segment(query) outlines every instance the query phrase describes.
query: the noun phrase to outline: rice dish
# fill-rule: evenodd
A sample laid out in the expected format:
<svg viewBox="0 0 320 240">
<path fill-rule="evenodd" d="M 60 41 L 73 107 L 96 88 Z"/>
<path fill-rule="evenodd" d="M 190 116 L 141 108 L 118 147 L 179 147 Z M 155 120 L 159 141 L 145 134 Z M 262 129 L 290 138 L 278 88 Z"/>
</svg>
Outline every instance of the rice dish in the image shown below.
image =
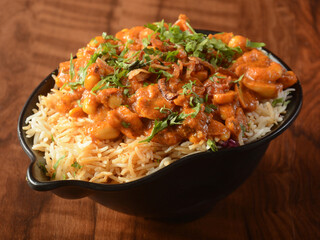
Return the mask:
<svg viewBox="0 0 320 240">
<path fill-rule="evenodd" d="M 273 126 L 281 122 L 290 98 L 290 86 L 297 81 L 295 75 L 270 59 L 260 48 L 265 44 L 252 42 L 244 37 L 230 33 L 224 33 L 206 36 L 195 33 L 184 15 L 180 15 L 176 24 L 166 24 L 164 21 L 130 29 L 125 29 L 113 36 L 104 34 L 91 40 L 87 47 L 79 50 L 75 59 L 60 64 L 59 73 L 55 76 L 56 86 L 47 96 L 41 96 L 33 115 L 27 117 L 25 129 L 28 138 L 33 138 L 33 149 L 44 153 L 45 165 L 40 166 L 52 180 L 81 180 L 99 183 L 123 183 L 135 180 L 152 173 L 187 155 L 209 150 L 218 151 L 222 148 L 238 146 L 257 140 L 269 132 Z"/>
</svg>

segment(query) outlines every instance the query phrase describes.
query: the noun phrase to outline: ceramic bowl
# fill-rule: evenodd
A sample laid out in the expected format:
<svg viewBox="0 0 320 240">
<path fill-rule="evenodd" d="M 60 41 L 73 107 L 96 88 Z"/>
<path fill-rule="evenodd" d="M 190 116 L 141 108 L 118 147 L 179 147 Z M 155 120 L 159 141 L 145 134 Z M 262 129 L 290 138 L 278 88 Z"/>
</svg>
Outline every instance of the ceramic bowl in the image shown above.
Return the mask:
<svg viewBox="0 0 320 240">
<path fill-rule="evenodd" d="M 222 149 L 217 152 L 208 151 L 187 156 L 152 174 L 128 183 L 118 184 L 100 184 L 74 180 L 50 181 L 39 167 L 44 161 L 42 153 L 32 150 L 32 139 L 28 139 L 22 129 L 28 116 L 32 114 L 32 109 L 36 108 L 39 95 L 46 95 L 55 84 L 50 73 L 40 84 L 31 95 L 23 108 L 19 118 L 18 127 L 18 134 L 20 142 L 24 150 L 31 160 L 27 173 L 27 182 L 32 189 L 39 191 L 51 191 L 62 198 L 73 199 L 88 197 L 99 203 L 117 211 L 132 215 L 161 220 L 176 221 L 194 219 L 206 213 L 220 200 L 232 192 L 247 179 L 256 167 L 267 149 L 270 142 L 289 127 L 297 116 L 302 105 L 302 89 L 299 81 L 293 86 L 295 90 L 292 94 L 292 98 L 287 108 L 287 112 L 282 123 L 274 127 L 271 132 L 262 138 L 246 145 L 233 148 Z M 288 66 L 271 52 L 266 49 L 286 70 L 291 70 Z M 203 33 L 216 33 L 211 31 L 198 30 Z"/>
</svg>

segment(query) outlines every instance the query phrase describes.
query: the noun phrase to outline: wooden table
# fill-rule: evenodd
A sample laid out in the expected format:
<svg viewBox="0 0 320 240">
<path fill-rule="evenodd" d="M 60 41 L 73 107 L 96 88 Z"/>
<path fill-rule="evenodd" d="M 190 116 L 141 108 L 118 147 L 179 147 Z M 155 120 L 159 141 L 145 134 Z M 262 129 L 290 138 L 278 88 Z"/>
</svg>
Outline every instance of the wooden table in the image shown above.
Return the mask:
<svg viewBox="0 0 320 240">
<path fill-rule="evenodd" d="M 0 97 L 1 127 L 0 146 L 1 158 L 0 191 L 0 239 L 7 239 L 259 239 L 320 239 L 320 96 L 320 3 L 315 0 L 263 0 L 185 1 L 181 0 L 149 1 L 145 0 L 127 1 L 44 0 L 31 0 L 7 1 L 3 0 L 0 4 L 0 49 Z M 25 180 L 26 170 L 30 161 L 18 142 L 16 130 L 18 116 L 26 99 L 43 78 L 79 48 L 85 45 L 91 38 L 104 32 L 112 34 L 123 28 L 164 19 L 168 22 L 175 21 L 179 13 L 185 13 L 191 20 L 192 25 L 196 28 L 235 32 L 246 36 L 255 41 L 264 41 L 267 47 L 283 59 L 299 76 L 304 92 L 304 104 L 300 115 L 293 125 L 283 134 L 271 143 L 269 148 L 258 167 L 247 181 L 231 195 L 217 204 L 209 214 L 193 222 L 182 224 L 171 224 L 156 222 L 119 213 L 106 208 L 88 199 L 74 200 L 61 199 L 49 192 L 37 192 L 30 189 Z"/>
</svg>

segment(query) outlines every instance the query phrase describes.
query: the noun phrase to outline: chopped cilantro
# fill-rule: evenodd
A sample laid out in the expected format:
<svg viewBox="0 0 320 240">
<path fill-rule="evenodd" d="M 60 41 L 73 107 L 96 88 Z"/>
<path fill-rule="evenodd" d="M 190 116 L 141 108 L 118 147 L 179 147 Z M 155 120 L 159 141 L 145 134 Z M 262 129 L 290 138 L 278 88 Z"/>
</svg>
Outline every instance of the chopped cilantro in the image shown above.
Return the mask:
<svg viewBox="0 0 320 240">
<path fill-rule="evenodd" d="M 65 158 L 67 156 L 64 155 L 58 159 L 54 165 L 53 167 L 55 171 L 56 170 L 61 160 Z"/>
<path fill-rule="evenodd" d="M 97 44 L 98 42 L 94 37 L 92 40 L 94 44 Z"/>
<path fill-rule="evenodd" d="M 159 72 L 163 74 L 166 78 L 167 80 L 173 77 L 173 75 L 166 71 L 160 70 Z"/>
<path fill-rule="evenodd" d="M 242 136 L 244 136 L 244 134 L 247 130 L 245 126 L 241 124 L 240 123 L 240 127 L 242 132 Z"/>
<path fill-rule="evenodd" d="M 78 85 L 82 85 L 84 83 L 76 82 L 69 82 L 68 84 L 71 89 L 73 90 L 77 89 Z"/>
<path fill-rule="evenodd" d="M 230 82 L 234 83 L 238 83 L 237 84 L 243 79 L 244 75 L 243 73 L 237 80 L 233 81 Z"/>
<path fill-rule="evenodd" d="M 203 110 L 207 113 L 211 113 L 212 111 L 217 109 L 217 106 L 213 105 L 214 104 L 210 104 L 205 106 L 205 110 Z"/>
<path fill-rule="evenodd" d="M 159 109 L 160 113 L 167 114 L 172 112 L 172 110 L 168 108 L 167 108 L 164 106 Z"/>
<path fill-rule="evenodd" d="M 212 82 L 213 81 L 213 77 L 215 77 L 219 79 L 224 79 L 227 77 L 225 76 L 219 76 L 218 73 L 216 73 L 209 78 Z"/>
<path fill-rule="evenodd" d="M 146 27 L 151 29 L 152 30 L 156 33 L 159 33 L 159 37 L 161 41 L 165 40 L 166 36 L 165 38 L 164 34 L 167 30 L 165 26 L 164 25 L 164 20 L 160 21 L 162 22 L 157 22 L 153 24 L 149 24 L 145 25 Z"/>
<path fill-rule="evenodd" d="M 208 94 L 206 94 L 205 97 L 204 102 L 208 102 Z"/>
<path fill-rule="evenodd" d="M 117 64 L 118 67 L 129 71 L 136 69 L 141 68 L 147 65 L 149 63 L 142 61 L 144 60 L 136 60 L 133 62 L 129 63 L 123 62 L 125 61 L 121 62 L 118 61 Z"/>
<path fill-rule="evenodd" d="M 103 32 L 102 35 L 103 38 L 107 40 L 111 39 L 114 40 L 120 40 L 116 38 L 112 35 L 107 35 L 107 33 L 105 32 Z"/>
<path fill-rule="evenodd" d="M 110 82 L 107 82 L 106 79 L 103 79 L 99 81 L 91 90 L 92 93 L 94 93 L 99 90 L 108 89 L 106 88 L 111 88 L 116 87 L 112 85 L 111 87 Z"/>
<path fill-rule="evenodd" d="M 186 24 L 190 31 L 194 34 L 196 34 L 195 30 L 192 28 L 188 21 L 186 21 Z"/>
<path fill-rule="evenodd" d="M 101 43 L 94 54 L 97 54 L 99 56 L 103 56 L 107 57 L 108 60 L 118 56 L 117 51 L 117 47 L 118 49 L 119 45 L 112 44 L 111 42 L 104 42 L 106 43 Z M 91 64 L 95 62 L 96 61 L 89 63 Z"/>
<path fill-rule="evenodd" d="M 165 61 L 176 62 L 177 58 L 178 57 L 176 57 L 179 52 L 179 50 L 174 50 L 176 51 L 170 51 L 166 52 L 165 57 L 164 61 L 165 59 Z"/>
<path fill-rule="evenodd" d="M 157 26 L 154 24 L 149 23 L 143 26 L 146 26 L 144 27 L 151 29 L 151 30 L 156 31 L 157 30 Z"/>
<path fill-rule="evenodd" d="M 216 65 L 230 64 L 233 59 L 234 54 L 243 52 L 240 47 L 232 48 L 227 45 L 218 39 L 213 38 L 209 39 L 207 35 L 200 33 L 196 33 L 189 23 L 186 23 L 190 31 L 182 31 L 179 26 L 170 24 L 166 28 L 164 25 L 164 21 L 151 24 L 147 24 L 146 27 L 152 29 L 154 32 L 159 33 L 159 38 L 163 41 L 168 40 L 173 44 L 182 46 L 188 54 L 192 56 L 199 57 Z M 211 59 L 207 59 L 207 53 L 212 51 L 213 50 L 218 51 L 217 56 Z"/>
<path fill-rule="evenodd" d="M 79 98 L 77 101 L 77 105 L 82 108 L 81 100 Z"/>
<path fill-rule="evenodd" d="M 73 58 L 72 54 L 71 53 L 70 58 L 70 65 L 69 72 L 71 82 L 74 77 L 75 73 L 74 69 Z"/>
<path fill-rule="evenodd" d="M 68 83 L 64 83 L 60 89 L 61 90 L 63 90 L 65 87 L 66 85 L 67 87 Z"/>
<path fill-rule="evenodd" d="M 139 142 L 150 142 L 152 139 L 156 134 L 169 126 L 177 125 L 182 124 L 185 119 L 189 116 L 190 116 L 195 113 L 186 114 L 183 112 L 179 114 L 176 112 L 171 112 L 167 118 L 163 120 L 157 120 L 157 118 L 154 122 L 154 126 L 150 135 L 145 139 Z"/>
<path fill-rule="evenodd" d="M 168 80 L 173 77 L 173 75 L 166 71 L 161 69 L 157 71 L 155 68 L 149 67 L 148 71 L 150 72 L 158 75 L 157 79 L 158 79 L 163 75 Z"/>
<path fill-rule="evenodd" d="M 195 118 L 199 112 L 201 108 L 201 103 L 199 102 L 197 102 L 197 105 L 193 108 L 194 110 L 194 112 L 189 115 L 193 118 Z"/>
<path fill-rule="evenodd" d="M 186 84 L 182 86 L 183 92 L 179 94 L 183 95 L 186 95 L 195 94 L 192 89 L 192 88 L 195 84 L 195 81 L 193 81 L 189 80 L 189 83 L 186 83 Z"/>
<path fill-rule="evenodd" d="M 121 124 L 123 127 L 128 128 L 129 128 L 131 124 L 124 121 L 122 121 Z"/>
<path fill-rule="evenodd" d="M 158 60 L 162 59 L 164 61 L 175 62 L 177 61 L 177 57 L 176 56 L 179 52 L 179 50 L 170 51 L 166 52 L 162 52 L 159 50 L 152 48 L 144 48 L 142 51 L 145 53 L 144 58 L 145 59 L 148 61 L 152 60 L 148 58 L 150 58 L 150 55 L 156 56 Z"/>
<path fill-rule="evenodd" d="M 129 90 L 130 89 L 126 88 L 123 90 L 123 94 L 128 97 L 129 91 Z"/>
<path fill-rule="evenodd" d="M 192 87 L 195 85 L 195 80 L 194 82 L 190 80 L 189 83 L 186 84 L 182 86 L 183 92 L 179 94 L 184 95 L 192 95 L 189 100 L 189 105 L 196 111 L 190 115 L 192 116 L 190 117 L 195 118 L 196 116 L 199 112 L 201 108 L 201 104 L 205 102 L 205 99 L 199 97 L 199 95 L 193 91 Z"/>
<path fill-rule="evenodd" d="M 126 87 L 120 82 L 121 78 L 127 76 L 128 72 L 128 70 L 124 70 L 120 71 L 119 70 L 118 68 L 114 73 L 106 76 L 101 79 L 91 90 L 93 93 L 99 90 L 105 89 L 107 88 L 111 88 Z"/>
<path fill-rule="evenodd" d="M 78 82 L 69 82 L 68 84 L 73 91 L 75 89 L 79 86 L 77 85 L 81 85 L 83 86 L 85 78 L 86 78 L 87 74 L 87 70 L 90 65 L 96 62 L 96 61 L 100 54 L 101 56 L 101 52 L 95 52 L 90 58 L 90 59 L 87 64 L 86 67 L 80 67 L 78 73 Z"/>
<path fill-rule="evenodd" d="M 37 164 L 38 166 L 44 174 L 47 174 L 48 171 L 47 170 L 44 163 L 42 162 L 38 162 Z"/>
<path fill-rule="evenodd" d="M 271 104 L 272 104 L 272 105 L 274 108 L 277 104 L 282 103 L 280 104 L 284 103 L 284 99 L 282 98 L 276 98 L 278 99 L 274 99 Z"/>
<path fill-rule="evenodd" d="M 208 145 L 213 152 L 217 152 L 218 150 L 217 146 L 216 145 L 215 141 L 214 141 L 210 139 L 208 139 L 207 142 L 207 147 Z"/>
<path fill-rule="evenodd" d="M 254 48 L 258 48 L 266 46 L 266 44 L 261 42 L 251 42 L 251 41 L 247 39 L 246 43 L 246 47 Z"/>
<path fill-rule="evenodd" d="M 81 169 L 82 167 L 76 160 L 71 166 L 77 169 Z"/>
<path fill-rule="evenodd" d="M 286 107 L 290 102 L 290 100 L 286 100 L 288 101 L 285 101 L 283 105 Z"/>
<path fill-rule="evenodd" d="M 150 44 L 151 37 L 154 33 L 150 34 L 146 37 L 148 38 L 143 38 L 142 41 L 143 46 L 146 47 Z"/>
<path fill-rule="evenodd" d="M 141 142 L 150 142 L 152 139 L 156 134 L 169 126 L 168 124 L 168 120 L 170 115 L 169 114 L 168 118 L 163 121 L 157 120 L 154 121 L 154 126 L 150 135 L 144 140 L 140 141 Z"/>
</svg>

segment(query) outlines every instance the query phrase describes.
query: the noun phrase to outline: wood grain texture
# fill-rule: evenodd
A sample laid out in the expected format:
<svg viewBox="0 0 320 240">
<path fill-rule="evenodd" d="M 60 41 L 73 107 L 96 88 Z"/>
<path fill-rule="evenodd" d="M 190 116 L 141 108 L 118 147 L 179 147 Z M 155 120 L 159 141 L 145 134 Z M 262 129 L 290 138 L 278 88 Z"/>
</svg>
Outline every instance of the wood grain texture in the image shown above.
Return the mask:
<svg viewBox="0 0 320 240">
<path fill-rule="evenodd" d="M 181 0 L 135 0 L 129 1 L 105 0 L 18 0 L 14 1 L 2 0 L 0 4 L 0 84 L 0 103 L 1 121 L 0 150 L 1 155 L 0 194 L 0 239 L 196 239 L 320 239 L 320 96 L 320 16 L 320 2 L 316 0 L 210 0 L 187 1 Z M 193 222 L 182 224 L 172 224 L 156 222 L 115 212 L 95 203 L 89 199 L 71 200 L 62 199 L 49 192 L 37 192 L 30 189 L 25 180 L 25 173 L 30 161 L 19 145 L 16 130 L 18 116 L 26 99 L 43 78 L 79 48 L 85 45 L 91 38 L 104 32 L 112 34 L 124 28 L 164 19 L 169 22 L 175 20 L 180 12 L 187 14 L 195 28 L 224 31 L 231 31 L 247 36 L 253 40 L 266 42 L 268 48 L 278 55 L 296 72 L 302 84 L 304 93 L 304 104 L 300 115 L 293 125 L 284 133 L 271 143 L 269 148 L 258 167 L 247 181 L 231 195 L 217 204 L 209 214 Z"/>
</svg>

